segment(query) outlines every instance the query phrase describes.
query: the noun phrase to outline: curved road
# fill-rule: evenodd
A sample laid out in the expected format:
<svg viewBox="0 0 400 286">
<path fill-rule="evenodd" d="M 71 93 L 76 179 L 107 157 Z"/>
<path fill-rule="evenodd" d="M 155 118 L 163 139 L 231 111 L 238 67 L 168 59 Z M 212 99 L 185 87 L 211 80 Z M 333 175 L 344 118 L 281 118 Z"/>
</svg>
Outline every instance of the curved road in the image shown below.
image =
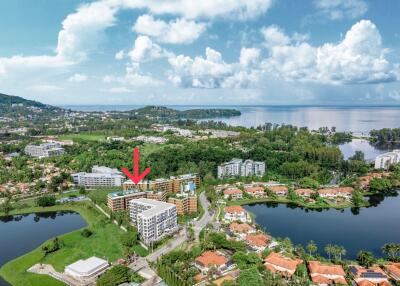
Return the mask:
<svg viewBox="0 0 400 286">
<path fill-rule="evenodd" d="M 148 272 L 152 271 L 149 266 L 148 262 L 154 262 L 161 256 L 171 251 L 179 246 L 184 243 L 187 239 L 187 232 L 185 227 L 179 233 L 175 235 L 173 240 L 167 244 L 158 249 L 152 253 L 145 257 L 140 258 L 128 266 L 135 271 L 144 270 Z M 201 231 L 213 218 L 214 214 L 208 211 L 210 204 L 206 197 L 205 192 L 202 192 L 199 197 L 200 204 L 201 204 L 204 210 L 204 213 L 202 217 L 194 223 L 194 232 L 197 240 Z"/>
</svg>

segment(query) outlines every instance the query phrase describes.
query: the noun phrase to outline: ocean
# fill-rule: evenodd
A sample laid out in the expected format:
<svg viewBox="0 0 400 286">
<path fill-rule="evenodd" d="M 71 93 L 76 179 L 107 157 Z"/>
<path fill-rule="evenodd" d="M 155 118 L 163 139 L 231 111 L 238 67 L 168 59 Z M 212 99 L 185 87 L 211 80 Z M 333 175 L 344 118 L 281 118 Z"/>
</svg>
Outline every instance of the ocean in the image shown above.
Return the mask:
<svg viewBox="0 0 400 286">
<path fill-rule="evenodd" d="M 167 107 L 183 110 L 195 108 L 231 108 L 240 110 L 242 114 L 239 116 L 228 118 L 215 118 L 211 120 L 223 121 L 228 124 L 235 126 L 255 127 L 268 122 L 276 124 L 290 124 L 301 127 L 305 126 L 312 130 L 315 130 L 321 127 L 336 127 L 337 131 L 345 131 L 352 132 L 357 135 L 367 135 L 372 129 L 391 128 L 400 128 L 400 106 L 228 106 L 209 106 L 205 105 L 199 106 L 191 106 L 171 105 Z M 69 105 L 60 107 L 81 111 L 125 111 L 142 107 L 138 105 Z"/>
</svg>

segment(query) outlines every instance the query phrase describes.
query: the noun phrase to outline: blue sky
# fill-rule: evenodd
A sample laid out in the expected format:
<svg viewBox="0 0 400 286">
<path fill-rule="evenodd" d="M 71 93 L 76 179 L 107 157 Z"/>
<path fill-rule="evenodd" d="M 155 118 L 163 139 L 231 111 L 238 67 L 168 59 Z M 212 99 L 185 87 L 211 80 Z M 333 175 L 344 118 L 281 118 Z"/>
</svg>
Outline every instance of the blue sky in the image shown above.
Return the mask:
<svg viewBox="0 0 400 286">
<path fill-rule="evenodd" d="M 311 0 L 307 1 L 287 0 L 110 0 L 89 1 L 67 0 L 12 0 L 0 1 L 0 91 L 51 104 L 198 104 L 215 105 L 302 104 L 329 105 L 400 104 L 400 16 L 400 1 L 394 0 L 377 1 L 355 0 Z"/>
</svg>

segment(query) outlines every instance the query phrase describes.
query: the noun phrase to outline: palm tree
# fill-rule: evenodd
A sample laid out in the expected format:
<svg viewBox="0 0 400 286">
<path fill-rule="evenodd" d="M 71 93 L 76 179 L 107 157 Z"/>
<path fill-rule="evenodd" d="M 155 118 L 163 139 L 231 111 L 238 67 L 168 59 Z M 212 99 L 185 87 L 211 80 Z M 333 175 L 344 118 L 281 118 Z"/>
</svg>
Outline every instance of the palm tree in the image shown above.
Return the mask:
<svg viewBox="0 0 400 286">
<path fill-rule="evenodd" d="M 330 261 L 331 259 L 331 254 L 332 254 L 334 250 L 333 249 L 333 245 L 329 244 L 327 245 L 326 245 L 324 249 L 327 254 L 328 254 L 329 258 Z"/>
<path fill-rule="evenodd" d="M 345 256 L 347 252 L 345 248 L 342 246 L 338 246 L 338 250 L 339 260 L 343 259 L 342 258 L 342 256 Z"/>
<path fill-rule="evenodd" d="M 306 247 L 309 252 L 310 256 L 318 250 L 318 248 L 314 241 L 312 239 L 307 245 Z"/>
<path fill-rule="evenodd" d="M 357 256 L 357 259 L 361 265 L 367 268 L 368 268 L 373 265 L 375 260 L 374 256 L 371 252 L 367 251 L 360 251 Z"/>
<path fill-rule="evenodd" d="M 390 260 L 394 260 L 396 256 L 396 253 L 399 252 L 399 244 L 391 243 L 386 243 L 381 249 L 384 254 L 387 254 Z"/>
</svg>

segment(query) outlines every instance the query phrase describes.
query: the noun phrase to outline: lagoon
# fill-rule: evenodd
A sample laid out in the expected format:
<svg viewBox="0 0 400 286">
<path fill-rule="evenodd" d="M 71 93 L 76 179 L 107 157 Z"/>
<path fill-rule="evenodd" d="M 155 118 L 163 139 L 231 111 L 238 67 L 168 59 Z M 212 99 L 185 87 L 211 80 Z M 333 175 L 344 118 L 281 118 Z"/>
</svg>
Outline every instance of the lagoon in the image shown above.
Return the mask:
<svg viewBox="0 0 400 286">
<path fill-rule="evenodd" d="M 373 252 L 375 256 L 383 256 L 380 249 L 383 244 L 390 242 L 400 243 L 400 196 L 397 191 L 391 196 L 386 197 L 374 196 L 369 198 L 371 206 L 367 208 L 338 210 L 334 209 L 314 210 L 298 207 L 292 204 L 261 203 L 244 206 L 246 210 L 254 214 L 257 225 L 258 224 L 274 237 L 289 237 L 295 245 L 300 243 L 305 247 L 310 240 L 314 240 L 318 246 L 320 255 L 325 255 L 323 248 L 328 244 L 337 244 L 345 247 L 347 251 L 345 258 L 352 259 L 356 258 L 358 251 L 365 250 Z"/>
<path fill-rule="evenodd" d="M 0 267 L 9 261 L 27 253 L 38 247 L 44 242 L 49 239 L 84 227 L 87 225 L 84 219 L 77 212 L 63 211 L 53 212 L 27 214 L 1 217 L 0 218 Z M 10 285 L 0 278 L 0 286 Z"/>
</svg>

